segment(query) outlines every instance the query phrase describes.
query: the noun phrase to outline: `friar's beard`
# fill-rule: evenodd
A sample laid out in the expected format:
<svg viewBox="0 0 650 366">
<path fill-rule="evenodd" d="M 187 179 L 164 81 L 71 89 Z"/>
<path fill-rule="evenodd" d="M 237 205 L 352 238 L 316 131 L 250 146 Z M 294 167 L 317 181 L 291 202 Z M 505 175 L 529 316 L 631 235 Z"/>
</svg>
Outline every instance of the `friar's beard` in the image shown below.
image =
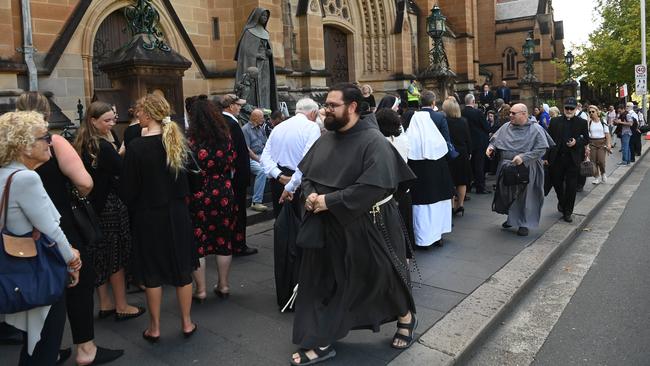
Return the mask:
<svg viewBox="0 0 650 366">
<path fill-rule="evenodd" d="M 349 114 L 346 108 L 342 117 L 338 118 L 332 112 L 326 112 L 326 117 L 323 122 L 326 129 L 330 131 L 335 131 L 340 129 L 344 127 L 349 121 Z"/>
</svg>

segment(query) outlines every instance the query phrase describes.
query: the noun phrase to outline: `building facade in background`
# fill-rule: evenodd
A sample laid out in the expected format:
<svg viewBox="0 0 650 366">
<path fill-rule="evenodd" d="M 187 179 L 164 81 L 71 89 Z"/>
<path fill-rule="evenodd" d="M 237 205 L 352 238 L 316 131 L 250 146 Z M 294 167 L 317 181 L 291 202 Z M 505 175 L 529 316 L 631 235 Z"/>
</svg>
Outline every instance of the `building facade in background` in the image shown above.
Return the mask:
<svg viewBox="0 0 650 366">
<path fill-rule="evenodd" d="M 250 12 L 257 6 L 270 10 L 271 17 L 267 27 L 270 33 L 280 99 L 294 99 L 300 95 L 323 92 L 330 84 L 341 81 L 355 81 L 372 86 L 378 96 L 387 92 L 404 91 L 410 78 L 417 77 L 428 65 L 431 40 L 426 33 L 426 18 L 437 3 L 448 20 L 444 41 L 451 69 L 457 76 L 455 88 L 461 95 L 486 82 L 495 87 L 506 79 L 512 89 L 514 100 L 518 96 L 517 83 L 523 76 L 522 44 L 531 31 L 536 44 L 535 71 L 541 83 L 541 99 L 553 99 L 560 74 L 552 61 L 563 58 L 563 24 L 554 20 L 551 0 L 150 0 L 160 15 L 159 27 L 166 43 L 193 63 L 182 78 L 184 96 L 232 92 L 236 65 L 233 59 L 237 42 Z M 123 0 L 34 0 L 30 2 L 39 90 L 51 92 L 55 102 L 70 119 L 75 119 L 77 100 L 88 103 L 98 91 L 112 88 L 111 82 L 98 66 L 111 52 L 131 40 L 123 10 L 136 1 Z M 0 0 L 0 83 L 0 105 L 28 86 L 28 71 L 22 55 L 17 49 L 23 46 L 24 30 L 20 0 Z"/>
</svg>

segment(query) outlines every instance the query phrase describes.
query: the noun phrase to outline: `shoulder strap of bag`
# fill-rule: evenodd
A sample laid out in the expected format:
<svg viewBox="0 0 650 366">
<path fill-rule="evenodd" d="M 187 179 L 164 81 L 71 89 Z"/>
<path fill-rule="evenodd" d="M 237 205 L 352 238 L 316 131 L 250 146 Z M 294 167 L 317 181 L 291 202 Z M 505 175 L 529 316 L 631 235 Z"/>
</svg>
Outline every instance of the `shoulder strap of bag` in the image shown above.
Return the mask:
<svg viewBox="0 0 650 366">
<path fill-rule="evenodd" d="M 20 169 L 15 171 L 9 175 L 5 184 L 2 196 L 0 200 L 0 213 L 3 218 L 3 222 L 1 227 L 4 228 L 6 225 L 8 210 L 9 191 L 13 177 L 16 173 L 23 169 Z"/>
</svg>

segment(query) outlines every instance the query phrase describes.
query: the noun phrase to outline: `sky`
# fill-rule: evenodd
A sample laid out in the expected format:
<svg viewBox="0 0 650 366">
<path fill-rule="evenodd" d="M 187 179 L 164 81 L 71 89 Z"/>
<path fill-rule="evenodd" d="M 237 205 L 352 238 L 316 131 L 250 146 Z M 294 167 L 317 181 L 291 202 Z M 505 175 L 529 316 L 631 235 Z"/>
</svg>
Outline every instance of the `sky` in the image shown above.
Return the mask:
<svg viewBox="0 0 650 366">
<path fill-rule="evenodd" d="M 554 10 L 554 17 L 556 21 L 560 20 L 564 20 L 564 45 L 567 50 L 573 49 L 575 45 L 580 45 L 588 42 L 588 35 L 597 27 L 598 23 L 593 19 L 594 9 L 594 0 L 561 0 L 552 2 Z"/>
</svg>

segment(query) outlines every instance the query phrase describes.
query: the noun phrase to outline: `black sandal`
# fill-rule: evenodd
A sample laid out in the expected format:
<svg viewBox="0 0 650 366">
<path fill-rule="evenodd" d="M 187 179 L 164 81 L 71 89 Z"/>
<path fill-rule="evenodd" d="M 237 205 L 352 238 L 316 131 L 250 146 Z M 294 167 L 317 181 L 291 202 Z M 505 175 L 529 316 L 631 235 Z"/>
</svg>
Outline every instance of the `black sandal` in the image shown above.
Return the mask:
<svg viewBox="0 0 650 366">
<path fill-rule="evenodd" d="M 391 347 L 402 350 L 408 348 L 415 342 L 414 331 L 417 327 L 418 321 L 415 314 L 411 313 L 412 317 L 411 322 L 406 324 L 404 323 L 397 322 L 397 329 L 406 329 L 409 331 L 409 335 L 404 335 L 400 333 L 396 332 L 391 343 Z M 395 343 L 398 340 L 404 341 L 406 344 L 402 346 L 396 346 Z"/>
<path fill-rule="evenodd" d="M 314 348 L 313 350 L 317 357 L 311 360 L 306 353 L 310 350 L 302 349 L 298 350 L 297 352 L 300 358 L 299 362 L 297 364 L 292 357 L 291 365 L 298 366 L 313 365 L 327 360 L 332 358 L 336 356 L 336 352 L 330 345 L 326 349 L 322 349 L 319 347 Z"/>
</svg>

